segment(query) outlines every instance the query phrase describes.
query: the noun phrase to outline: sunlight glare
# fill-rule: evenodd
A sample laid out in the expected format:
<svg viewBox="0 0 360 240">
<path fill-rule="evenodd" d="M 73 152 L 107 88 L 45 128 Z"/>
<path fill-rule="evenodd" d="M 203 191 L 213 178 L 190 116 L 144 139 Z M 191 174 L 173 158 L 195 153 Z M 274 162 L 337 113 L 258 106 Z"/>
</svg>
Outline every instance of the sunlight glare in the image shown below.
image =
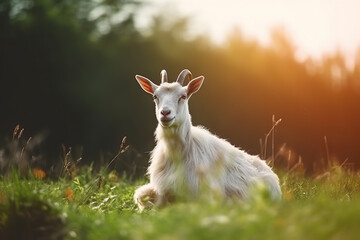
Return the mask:
<svg viewBox="0 0 360 240">
<path fill-rule="evenodd" d="M 360 41 L 360 29 L 356 26 L 360 19 L 360 1 L 352 0 L 308 0 L 300 1 L 278 0 L 269 1 L 265 0 L 225 0 L 221 1 L 209 0 L 184 0 L 180 1 L 172 0 L 147 0 L 154 9 L 168 9 L 171 13 L 175 9 L 186 16 L 188 16 L 192 19 L 190 32 L 197 34 L 208 33 L 215 42 L 220 44 L 224 42 L 231 31 L 236 27 L 240 29 L 244 36 L 251 39 L 255 39 L 263 45 L 267 45 L 271 44 L 270 31 L 276 27 L 280 27 L 284 29 L 297 49 L 296 55 L 300 60 L 304 60 L 309 56 L 315 59 L 321 59 L 324 54 L 331 54 L 339 50 L 345 54 L 349 65 L 355 57 L 355 52 L 359 49 Z"/>
</svg>

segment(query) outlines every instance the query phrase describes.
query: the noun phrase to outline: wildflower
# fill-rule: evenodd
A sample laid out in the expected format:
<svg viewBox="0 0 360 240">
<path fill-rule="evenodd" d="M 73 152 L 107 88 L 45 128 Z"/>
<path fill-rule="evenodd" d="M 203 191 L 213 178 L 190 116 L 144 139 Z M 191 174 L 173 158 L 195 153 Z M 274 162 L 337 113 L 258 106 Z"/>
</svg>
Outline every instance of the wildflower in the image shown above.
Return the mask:
<svg viewBox="0 0 360 240">
<path fill-rule="evenodd" d="M 111 172 L 110 174 L 109 172 L 108 179 L 112 182 L 117 182 L 118 181 L 118 177 L 116 173 L 115 172 Z"/>
<path fill-rule="evenodd" d="M 72 190 L 73 189 L 67 188 L 65 191 L 65 195 L 68 201 L 71 202 L 74 200 L 74 194 Z"/>
<path fill-rule="evenodd" d="M 46 176 L 46 174 L 42 169 L 38 168 L 34 168 L 33 167 L 32 172 L 35 178 L 40 179 L 44 179 Z"/>
<path fill-rule="evenodd" d="M 283 196 L 284 199 L 288 201 L 292 200 L 293 198 L 293 193 L 290 191 L 284 191 Z"/>
</svg>

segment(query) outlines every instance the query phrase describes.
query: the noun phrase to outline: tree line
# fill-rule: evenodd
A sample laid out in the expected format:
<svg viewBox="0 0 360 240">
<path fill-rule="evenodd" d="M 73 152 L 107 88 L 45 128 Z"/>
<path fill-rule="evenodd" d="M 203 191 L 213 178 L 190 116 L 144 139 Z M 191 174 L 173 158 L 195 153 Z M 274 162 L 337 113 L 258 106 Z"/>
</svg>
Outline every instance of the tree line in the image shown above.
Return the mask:
<svg viewBox="0 0 360 240">
<path fill-rule="evenodd" d="M 146 154 L 153 146 L 153 134 L 156 124 L 151 98 L 142 92 L 134 78 L 135 74 L 147 76 L 155 82 L 160 81 L 159 71 L 166 68 L 170 79 L 175 80 L 181 69 L 188 68 L 196 75 L 205 75 L 204 87 L 190 100 L 190 110 L 194 124 L 204 125 L 220 136 L 254 154 L 260 154 L 259 140 L 271 129 L 273 115 L 283 120 L 276 129 L 275 139 L 276 162 L 281 165 L 300 157 L 309 171 L 322 167 L 334 159 L 341 163 L 345 160 L 355 168 L 360 166 L 360 150 L 358 136 L 360 129 L 360 50 L 354 68 L 350 69 L 346 66 L 344 57 L 340 52 L 326 56 L 319 62 L 309 59 L 300 63 L 295 57 L 296 50 L 286 34 L 280 29 L 274 29 L 271 35 L 273 43 L 267 47 L 244 37 L 240 30 L 234 30 L 223 45 L 213 44 L 206 35 L 188 39 L 188 19 L 163 15 L 155 16 L 146 34 L 135 27 L 135 18 L 142 6 L 141 2 L 121 0 L 85 1 L 48 0 L 26 1 L 5 0 L 0 3 L 0 110 L 0 135 L 6 142 L 16 124 L 21 124 L 28 136 L 39 134 L 46 136 L 41 148 L 49 162 L 58 160 L 62 145 L 78 147 L 87 161 L 98 161 L 102 154 L 115 153 L 123 137 L 127 136 L 128 142 L 140 153 Z M 123 13 L 120 21 L 114 16 Z"/>
</svg>

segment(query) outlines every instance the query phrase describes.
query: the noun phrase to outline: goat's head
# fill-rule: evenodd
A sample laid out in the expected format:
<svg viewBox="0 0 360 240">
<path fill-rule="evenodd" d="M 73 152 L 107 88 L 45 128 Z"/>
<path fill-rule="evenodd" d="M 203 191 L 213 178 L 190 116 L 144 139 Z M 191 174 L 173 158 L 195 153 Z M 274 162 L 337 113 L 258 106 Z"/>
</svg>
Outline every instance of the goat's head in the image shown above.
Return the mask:
<svg viewBox="0 0 360 240">
<path fill-rule="evenodd" d="M 157 85 L 145 77 L 138 75 L 135 76 L 142 89 L 153 96 L 156 108 L 156 116 L 158 121 L 163 127 L 167 127 L 178 126 L 188 118 L 189 118 L 188 105 L 188 100 L 192 94 L 198 91 L 203 83 L 204 77 L 200 76 L 192 79 L 192 75 L 189 70 L 185 69 L 179 75 L 176 82 L 168 83 L 167 74 L 165 70 L 161 70 L 161 84 Z M 183 86 L 184 80 L 189 77 L 189 83 L 185 86 Z"/>
</svg>

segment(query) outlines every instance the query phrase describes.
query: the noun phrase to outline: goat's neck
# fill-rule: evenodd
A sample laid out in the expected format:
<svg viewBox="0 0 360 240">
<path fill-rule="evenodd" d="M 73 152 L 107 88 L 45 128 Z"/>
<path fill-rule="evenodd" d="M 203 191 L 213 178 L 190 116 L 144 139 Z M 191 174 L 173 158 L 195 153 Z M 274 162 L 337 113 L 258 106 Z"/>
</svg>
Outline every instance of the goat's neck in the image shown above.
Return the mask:
<svg viewBox="0 0 360 240">
<path fill-rule="evenodd" d="M 156 130 L 156 139 L 158 142 L 162 141 L 167 147 L 170 151 L 174 152 L 181 153 L 187 150 L 186 147 L 187 146 L 190 139 L 191 119 L 190 121 L 190 118 L 178 125 L 169 127 L 164 127 L 159 124 Z"/>
</svg>

